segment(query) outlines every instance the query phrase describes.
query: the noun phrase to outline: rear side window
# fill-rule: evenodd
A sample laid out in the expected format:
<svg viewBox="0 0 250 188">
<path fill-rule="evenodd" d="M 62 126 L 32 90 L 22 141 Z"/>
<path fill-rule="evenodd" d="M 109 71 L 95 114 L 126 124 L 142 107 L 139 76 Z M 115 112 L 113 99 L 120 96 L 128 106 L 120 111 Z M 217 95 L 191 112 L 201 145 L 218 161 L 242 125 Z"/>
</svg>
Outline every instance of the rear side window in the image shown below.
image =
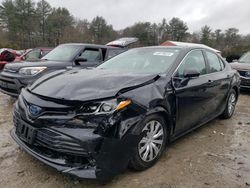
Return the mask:
<svg viewBox="0 0 250 188">
<path fill-rule="evenodd" d="M 222 70 L 222 67 L 221 63 L 222 63 L 219 59 L 217 55 L 211 52 L 206 51 L 206 54 L 209 66 L 209 72 L 211 73 L 218 72 Z"/>
<path fill-rule="evenodd" d="M 179 67 L 177 71 L 175 76 L 183 78 L 184 76 L 184 71 L 190 69 L 194 70 L 193 69 L 197 70 L 200 74 L 201 75 L 206 74 L 206 66 L 205 62 L 204 57 L 201 50 L 197 50 L 190 52 L 185 58 L 182 63 Z"/>
<path fill-rule="evenodd" d="M 125 51 L 126 50 L 120 49 L 110 49 L 108 52 L 107 59 L 109 59 Z"/>
</svg>

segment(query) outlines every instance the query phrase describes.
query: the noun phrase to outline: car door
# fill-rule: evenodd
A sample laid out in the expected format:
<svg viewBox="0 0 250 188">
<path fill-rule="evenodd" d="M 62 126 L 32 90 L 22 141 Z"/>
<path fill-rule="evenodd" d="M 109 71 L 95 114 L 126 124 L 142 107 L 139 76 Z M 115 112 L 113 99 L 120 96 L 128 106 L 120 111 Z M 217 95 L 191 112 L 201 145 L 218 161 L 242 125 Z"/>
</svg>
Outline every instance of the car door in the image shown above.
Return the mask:
<svg viewBox="0 0 250 188">
<path fill-rule="evenodd" d="M 210 94 L 207 88 L 208 81 L 209 79 L 207 75 L 208 68 L 202 51 L 197 49 L 192 51 L 187 54 L 178 67 L 175 72 L 173 76 L 173 80 L 174 90 L 176 98 L 176 129 L 175 131 L 176 135 L 181 134 L 196 125 L 205 118 L 206 110 L 207 110 L 206 106 L 206 102 L 210 96 Z M 190 78 L 184 78 L 184 71 L 189 69 L 195 70 L 201 74 L 197 77 Z"/>
<path fill-rule="evenodd" d="M 224 106 L 222 103 L 226 101 L 227 93 L 230 87 L 230 76 L 229 76 L 227 71 L 224 70 L 225 66 L 224 62 L 223 61 L 216 53 L 206 50 L 204 50 L 206 59 L 208 64 L 209 81 L 208 85 L 208 89 L 210 96 L 209 101 L 207 101 L 207 117 L 212 117 L 218 115 L 218 112 L 220 112 Z"/>
<path fill-rule="evenodd" d="M 75 60 L 75 65 L 80 65 L 80 66 L 85 68 L 88 67 L 95 67 L 102 63 L 103 59 L 103 57 L 102 52 L 100 48 L 96 48 L 92 47 L 91 48 L 87 47 L 88 48 L 85 48 Z M 77 61 L 78 60 L 80 61 Z"/>
</svg>

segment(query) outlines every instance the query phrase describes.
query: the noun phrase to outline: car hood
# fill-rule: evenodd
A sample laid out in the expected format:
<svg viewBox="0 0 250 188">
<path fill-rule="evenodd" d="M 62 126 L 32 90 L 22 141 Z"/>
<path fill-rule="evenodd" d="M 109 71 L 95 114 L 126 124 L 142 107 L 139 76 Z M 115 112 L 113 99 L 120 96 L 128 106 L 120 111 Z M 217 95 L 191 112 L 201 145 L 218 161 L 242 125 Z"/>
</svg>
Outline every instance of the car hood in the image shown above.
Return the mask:
<svg viewBox="0 0 250 188">
<path fill-rule="evenodd" d="M 68 100 L 77 101 L 85 101 L 101 99 L 112 97 L 116 96 L 127 91 L 149 84 L 157 80 L 159 76 L 155 74 L 146 74 L 126 73 L 114 71 L 111 71 L 95 68 L 91 69 L 87 69 L 63 71 L 57 71 L 43 77 L 37 80 L 34 84 L 29 87 L 30 92 L 38 95 L 47 97 L 51 98 Z"/>
<path fill-rule="evenodd" d="M 237 70 L 250 70 L 250 63 L 230 63 L 231 67 Z"/>
<path fill-rule="evenodd" d="M 61 64 L 65 64 L 66 62 L 49 61 L 45 60 L 36 60 L 38 61 L 29 62 L 25 61 L 21 62 L 10 63 L 5 66 L 5 70 L 11 70 L 11 72 L 15 72 L 19 71 L 19 69 L 27 67 L 39 67 L 46 66 L 44 67 L 49 66 L 49 67 L 56 66 L 57 66 Z"/>
</svg>

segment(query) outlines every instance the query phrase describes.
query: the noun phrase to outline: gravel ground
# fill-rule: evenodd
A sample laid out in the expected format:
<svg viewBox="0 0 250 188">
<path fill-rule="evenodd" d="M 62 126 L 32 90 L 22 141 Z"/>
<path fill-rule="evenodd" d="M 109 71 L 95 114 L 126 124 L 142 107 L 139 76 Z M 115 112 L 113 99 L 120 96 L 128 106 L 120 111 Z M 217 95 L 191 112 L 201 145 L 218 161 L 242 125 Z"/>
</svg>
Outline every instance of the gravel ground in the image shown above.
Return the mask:
<svg viewBox="0 0 250 188">
<path fill-rule="evenodd" d="M 250 187 L 250 92 L 245 92 L 240 97 L 235 114 L 230 120 L 226 120 L 216 119 L 204 126 L 171 144 L 158 163 L 153 167 L 143 172 L 136 172 L 128 171 L 116 177 L 111 181 L 104 185 L 94 181 L 76 179 L 59 173 L 53 169 L 43 164 L 19 149 L 16 143 L 10 137 L 9 132 L 13 126 L 11 115 L 12 107 L 15 100 L 5 95 L 0 94 L 0 187 L 6 188 L 11 187 L 38 187 L 42 188 L 71 187 L 106 187 L 110 188 L 115 187 L 122 187 L 127 188 L 134 187 L 189 188 L 198 187 L 239 188 Z"/>
</svg>

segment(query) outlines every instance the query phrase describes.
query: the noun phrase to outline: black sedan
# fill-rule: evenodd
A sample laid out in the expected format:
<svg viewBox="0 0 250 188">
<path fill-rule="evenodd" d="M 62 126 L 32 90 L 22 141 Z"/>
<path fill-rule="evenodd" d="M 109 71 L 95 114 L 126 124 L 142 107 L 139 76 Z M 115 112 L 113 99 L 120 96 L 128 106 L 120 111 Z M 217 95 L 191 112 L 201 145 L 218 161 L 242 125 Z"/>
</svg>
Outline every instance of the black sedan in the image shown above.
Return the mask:
<svg viewBox="0 0 250 188">
<path fill-rule="evenodd" d="M 154 165 L 159 159 L 167 145 L 172 141 L 217 117 L 230 118 L 233 114 L 238 97 L 240 80 L 237 71 L 231 69 L 230 65 L 214 52 L 207 49 L 191 47 L 149 47 L 129 50 L 107 61 L 96 68 L 81 70 L 63 70 L 50 73 L 36 81 L 33 85 L 23 90 L 15 105 L 13 113 L 15 126 L 11 133 L 14 140 L 25 150 L 36 158 L 61 172 L 77 176 L 77 177 L 103 180 L 108 179 L 126 170 L 128 166 L 137 170 L 144 170 Z"/>
<path fill-rule="evenodd" d="M 241 80 L 241 88 L 244 89 L 250 89 L 250 51 L 246 53 L 238 60 L 239 61 L 230 64 L 232 68 L 233 68 L 239 72 Z"/>
<path fill-rule="evenodd" d="M 42 76 L 56 70 L 72 67 L 84 68 L 89 67 L 95 67 L 99 65 L 104 61 L 114 56 L 127 50 L 127 46 L 135 42 L 139 39 L 130 37 L 132 38 L 121 38 L 115 41 L 111 42 L 106 45 L 87 44 L 81 43 L 74 43 L 64 44 L 60 45 L 53 50 L 45 56 L 39 61 L 34 62 L 16 63 L 7 64 L 4 69 L 0 74 L 0 91 L 11 96 L 17 97 L 20 93 L 21 89 L 31 84 L 36 80 Z"/>
</svg>

